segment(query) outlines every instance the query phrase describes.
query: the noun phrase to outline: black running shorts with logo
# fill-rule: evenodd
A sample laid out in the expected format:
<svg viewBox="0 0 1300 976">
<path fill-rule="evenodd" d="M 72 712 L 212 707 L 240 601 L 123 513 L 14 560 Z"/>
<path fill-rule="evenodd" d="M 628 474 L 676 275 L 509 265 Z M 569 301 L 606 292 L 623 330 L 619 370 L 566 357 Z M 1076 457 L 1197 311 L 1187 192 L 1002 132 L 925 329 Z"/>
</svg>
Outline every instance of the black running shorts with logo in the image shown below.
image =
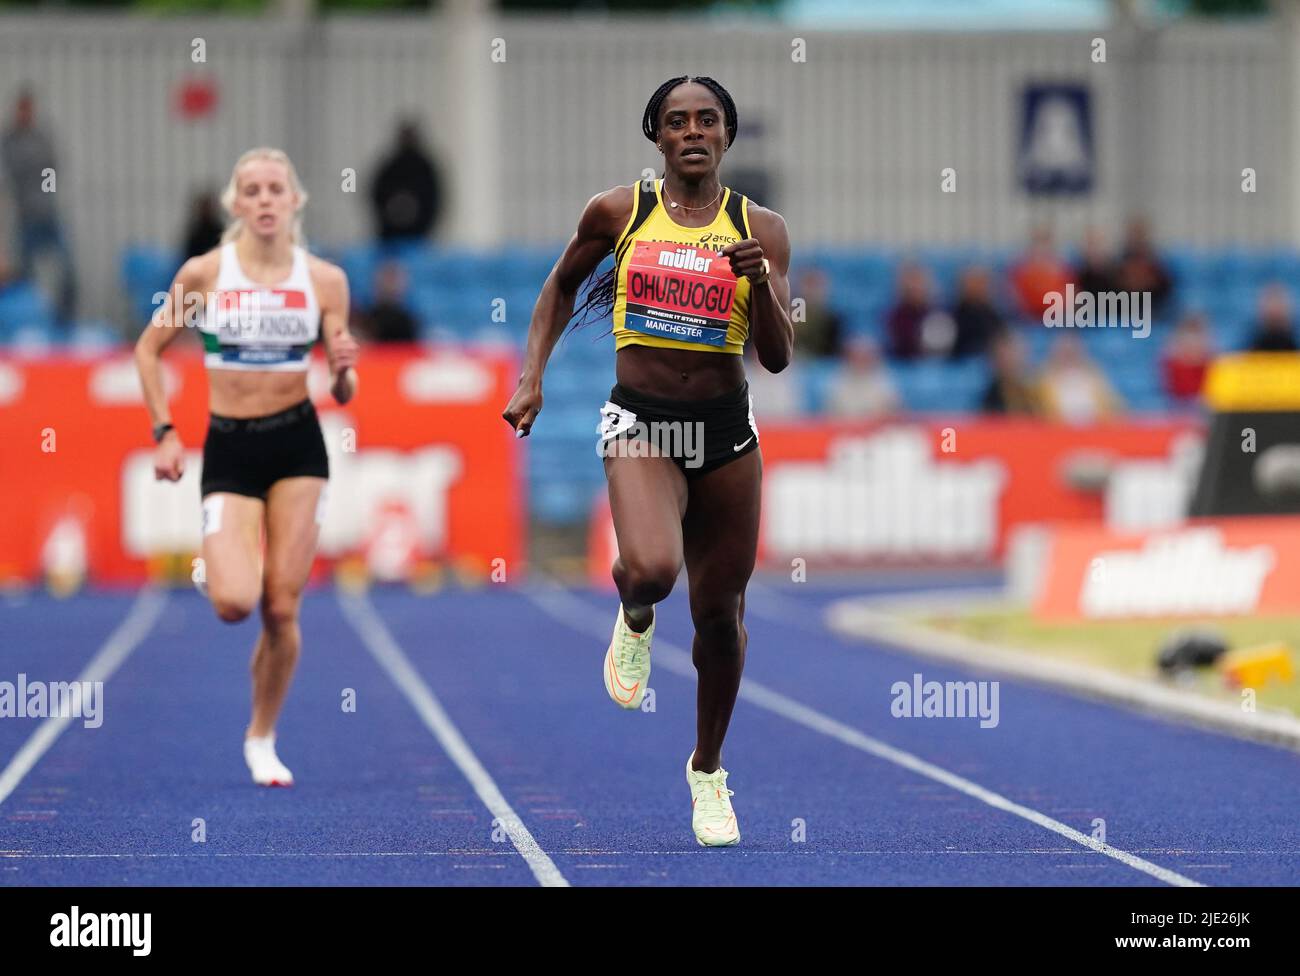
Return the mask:
<svg viewBox="0 0 1300 976">
<path fill-rule="evenodd" d="M 212 414 L 204 447 L 200 494 L 205 497 L 218 491 L 265 499 L 271 486 L 280 479 L 304 476 L 329 478 L 329 466 L 324 439 L 317 414 L 310 400 L 305 400 L 281 412 L 256 418 L 232 418 Z"/>
<path fill-rule="evenodd" d="M 746 455 L 758 447 L 758 433 L 752 410 L 752 399 L 747 382 L 735 390 L 717 397 L 693 400 L 669 399 L 651 396 L 616 383 L 601 411 L 598 449 L 602 456 L 635 456 L 653 454 L 669 456 L 689 481 Z"/>
</svg>

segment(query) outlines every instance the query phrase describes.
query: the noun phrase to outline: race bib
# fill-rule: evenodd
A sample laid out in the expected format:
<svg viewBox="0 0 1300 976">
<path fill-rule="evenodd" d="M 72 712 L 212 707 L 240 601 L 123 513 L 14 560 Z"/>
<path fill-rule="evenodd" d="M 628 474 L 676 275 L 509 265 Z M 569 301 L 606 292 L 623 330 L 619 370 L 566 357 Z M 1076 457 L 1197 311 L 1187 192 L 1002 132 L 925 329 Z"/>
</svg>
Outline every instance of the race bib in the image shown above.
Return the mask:
<svg viewBox="0 0 1300 976">
<path fill-rule="evenodd" d="M 607 440 L 627 431 L 635 425 L 637 418 L 635 413 L 607 400 L 601 410 L 601 420 L 597 429 L 602 441 Z"/>
<path fill-rule="evenodd" d="M 210 299 L 211 331 L 205 330 L 205 350 L 224 364 L 255 366 L 271 366 L 304 361 L 318 333 L 318 316 L 312 317 L 305 291 L 293 289 L 255 288 L 225 290 L 214 293 Z"/>
<path fill-rule="evenodd" d="M 725 345 L 737 282 L 729 261 L 717 251 L 687 244 L 638 241 L 628 262 L 624 327 L 630 330 L 670 339 L 713 346 Z"/>
</svg>

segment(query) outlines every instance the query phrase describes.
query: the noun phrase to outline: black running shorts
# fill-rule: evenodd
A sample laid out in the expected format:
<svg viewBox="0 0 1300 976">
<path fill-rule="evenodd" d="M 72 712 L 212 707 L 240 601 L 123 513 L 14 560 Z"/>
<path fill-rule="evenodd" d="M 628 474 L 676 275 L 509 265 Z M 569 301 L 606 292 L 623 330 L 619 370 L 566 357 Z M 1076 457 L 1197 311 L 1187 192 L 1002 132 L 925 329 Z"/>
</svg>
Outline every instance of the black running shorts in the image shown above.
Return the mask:
<svg viewBox="0 0 1300 976">
<path fill-rule="evenodd" d="M 758 433 L 752 410 L 752 397 L 746 382 L 734 391 L 717 397 L 693 400 L 682 400 L 654 397 L 616 384 L 601 411 L 599 450 L 602 456 L 637 456 L 656 454 L 670 457 L 689 481 L 746 455 L 758 447 Z"/>
<path fill-rule="evenodd" d="M 328 479 L 329 466 L 324 439 L 317 414 L 310 400 L 306 400 L 275 414 L 253 418 L 234 418 L 212 415 L 204 447 L 201 484 L 203 498 L 218 491 L 265 499 L 270 488 L 275 482 L 285 478 L 307 476 Z"/>
</svg>

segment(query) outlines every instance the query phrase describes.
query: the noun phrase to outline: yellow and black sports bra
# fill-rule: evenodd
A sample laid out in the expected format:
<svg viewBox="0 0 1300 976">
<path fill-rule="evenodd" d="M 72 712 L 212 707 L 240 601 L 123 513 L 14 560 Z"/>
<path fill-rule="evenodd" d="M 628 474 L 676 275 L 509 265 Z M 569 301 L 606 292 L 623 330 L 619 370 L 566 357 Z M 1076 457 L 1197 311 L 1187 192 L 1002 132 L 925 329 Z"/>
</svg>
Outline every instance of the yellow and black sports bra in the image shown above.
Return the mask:
<svg viewBox="0 0 1300 976">
<path fill-rule="evenodd" d="M 749 331 L 750 282 L 745 276 L 737 279 L 721 249 L 750 236 L 747 198 L 724 187 L 721 207 L 710 225 L 686 228 L 671 219 L 661 197 L 662 180 L 639 182 L 630 219 L 618 239 L 614 250 L 617 270 L 613 319 L 616 350 L 631 344 L 741 354 Z"/>
</svg>

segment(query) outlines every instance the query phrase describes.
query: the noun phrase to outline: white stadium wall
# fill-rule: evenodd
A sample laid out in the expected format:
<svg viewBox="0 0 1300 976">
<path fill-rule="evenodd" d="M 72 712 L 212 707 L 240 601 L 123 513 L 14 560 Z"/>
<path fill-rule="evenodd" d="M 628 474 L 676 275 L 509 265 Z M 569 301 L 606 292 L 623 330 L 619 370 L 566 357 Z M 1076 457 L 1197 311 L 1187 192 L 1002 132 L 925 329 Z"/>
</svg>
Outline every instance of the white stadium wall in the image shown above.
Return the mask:
<svg viewBox="0 0 1300 976">
<path fill-rule="evenodd" d="M 6 112 L 18 84 L 30 80 L 60 156 L 58 191 L 84 285 L 83 315 L 118 315 L 117 260 L 126 242 L 177 243 L 191 190 L 223 182 L 238 151 L 259 143 L 279 144 L 292 153 L 312 195 L 306 230 L 316 242 L 347 243 L 369 234 L 368 178 L 402 115 L 421 119 L 450 186 L 444 229 L 449 240 L 477 246 L 509 240 L 551 246 L 567 237 L 585 199 L 601 188 L 635 179 L 658 160 L 639 130 L 640 111 L 653 87 L 676 72 L 710 73 L 729 86 L 741 108 L 742 135 L 728 163 L 767 171 L 772 204 L 784 212 L 799 243 L 1017 243 L 1033 220 L 1049 215 L 1065 235 L 1093 222 L 1115 233 L 1127 212 L 1144 209 L 1163 239 L 1205 244 L 1294 241 L 1297 228 L 1293 43 L 1277 24 L 1235 28 L 1181 25 L 1141 37 L 1107 30 L 1106 63 L 1093 63 L 1091 33 L 828 33 L 781 26 L 727 29 L 721 21 L 506 18 L 477 21 L 438 16 L 338 17 L 304 25 L 269 19 L 170 19 L 43 16 L 0 16 L 0 105 Z M 1094 192 L 1074 200 L 1034 201 L 1017 187 L 1015 162 L 1021 86 L 1042 81 L 1080 82 L 1090 87 L 1097 149 Z M 220 102 L 209 119 L 186 123 L 172 109 L 178 83 L 189 76 L 213 78 Z M 1255 168 L 1259 192 L 1242 194 L 1241 172 Z M 939 192 L 945 166 L 956 170 L 956 193 Z M 356 193 L 340 189 L 347 167 L 357 171 Z M 206 64 L 190 59 L 196 37 L 206 43 Z M 805 41 L 806 61 L 792 59 L 796 37 Z"/>
</svg>

